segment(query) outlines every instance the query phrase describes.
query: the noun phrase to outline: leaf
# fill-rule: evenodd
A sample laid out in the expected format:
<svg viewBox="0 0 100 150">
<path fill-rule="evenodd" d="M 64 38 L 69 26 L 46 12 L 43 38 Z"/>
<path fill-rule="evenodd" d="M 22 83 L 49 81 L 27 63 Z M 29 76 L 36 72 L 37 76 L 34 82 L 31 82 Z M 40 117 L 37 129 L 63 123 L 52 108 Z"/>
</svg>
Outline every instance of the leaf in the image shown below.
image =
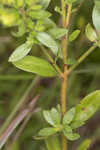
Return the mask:
<svg viewBox="0 0 100 150">
<path fill-rule="evenodd" d="M 50 4 L 51 0 L 41 0 L 40 2 L 44 9 L 45 9 L 49 6 L 49 2 Z"/>
<path fill-rule="evenodd" d="M 30 46 L 25 43 L 23 44 L 16 49 L 11 55 L 9 59 L 9 62 L 13 62 L 17 61 L 21 59 L 29 53 L 32 47 L 32 45 Z"/>
<path fill-rule="evenodd" d="M 50 124 L 54 126 L 55 124 L 52 118 L 50 111 L 45 111 L 47 110 L 43 111 L 43 115 L 46 121 Z"/>
<path fill-rule="evenodd" d="M 100 20 L 99 22 L 100 18 L 100 7 L 96 7 L 98 6 L 96 4 L 93 9 L 92 20 L 93 18 L 93 23 L 98 33 L 99 35 L 100 33 Z M 99 1 L 98 3 L 100 3 Z"/>
<path fill-rule="evenodd" d="M 69 37 L 69 42 L 71 42 L 75 40 L 79 35 L 80 34 L 80 30 L 75 30 Z"/>
<path fill-rule="evenodd" d="M 39 11 L 32 11 L 28 12 L 28 14 L 27 15 L 31 17 L 33 19 L 43 19 L 47 18 L 51 16 L 51 15 L 52 14 L 47 11 L 41 10 Z"/>
<path fill-rule="evenodd" d="M 58 47 L 56 43 L 52 37 L 46 33 L 44 32 L 39 32 L 37 35 L 37 40 L 44 45 L 51 49 L 54 54 L 57 55 L 58 49 Z"/>
<path fill-rule="evenodd" d="M 58 131 L 54 128 L 49 127 L 47 128 L 41 129 L 38 134 L 40 136 L 45 136 L 43 137 L 48 136 L 49 136 L 54 134 Z"/>
<path fill-rule="evenodd" d="M 72 121 L 75 115 L 75 108 L 74 107 L 72 108 L 67 112 L 65 114 L 63 120 L 63 124 L 65 125 L 66 124 L 70 124 Z"/>
<path fill-rule="evenodd" d="M 50 112 L 51 114 L 52 119 L 55 125 L 60 125 L 61 119 L 60 113 L 54 108 L 52 108 Z"/>
<path fill-rule="evenodd" d="M 81 121 L 74 121 L 76 122 L 72 122 L 70 126 L 71 126 L 72 129 L 75 129 L 85 124 L 85 122 Z"/>
<path fill-rule="evenodd" d="M 98 90 L 94 92 L 85 97 L 80 103 L 80 105 L 79 103 L 76 107 L 76 112 L 73 122 L 79 121 L 84 122 L 88 120 L 89 118 L 93 116 L 96 111 L 100 108 L 100 90 Z"/>
<path fill-rule="evenodd" d="M 72 134 L 72 128 L 71 127 L 67 125 L 63 125 L 63 131 L 66 135 L 68 133 Z"/>
<path fill-rule="evenodd" d="M 76 140 L 80 138 L 80 135 L 76 133 L 69 133 L 65 134 L 64 132 L 64 134 L 67 138 L 68 140 L 72 141 Z"/>
<path fill-rule="evenodd" d="M 22 21 L 18 27 L 18 31 L 16 32 L 12 32 L 12 35 L 16 37 L 20 37 L 24 35 L 26 32 L 27 31 L 24 23 Z"/>
<path fill-rule="evenodd" d="M 76 133 L 72 133 L 72 130 L 70 126 L 66 125 L 67 126 L 64 126 L 63 132 L 64 134 L 67 138 L 68 139 L 72 141 L 77 140 L 80 136 L 80 135 Z"/>
<path fill-rule="evenodd" d="M 49 137 L 45 140 L 46 144 L 48 150 L 61 150 L 61 146 L 59 140 L 57 136 L 51 136 L 53 137 Z"/>
<path fill-rule="evenodd" d="M 59 39 L 63 36 L 67 34 L 68 30 L 63 28 L 57 28 L 59 27 L 48 30 L 48 33 L 55 39 Z"/>
<path fill-rule="evenodd" d="M 96 33 L 90 24 L 89 23 L 86 27 L 86 28 L 85 32 L 88 39 L 93 42 L 97 40 L 97 36 Z"/>
<path fill-rule="evenodd" d="M 41 76 L 50 77 L 56 76 L 57 75 L 55 70 L 52 66 L 51 64 L 50 64 L 46 61 L 40 58 L 39 58 L 32 56 L 25 56 L 24 58 L 16 62 L 13 62 L 14 65 L 18 68 L 25 71 L 35 73 Z"/>
<path fill-rule="evenodd" d="M 91 140 L 89 139 L 85 139 L 87 140 L 84 140 L 78 148 L 77 150 L 87 150 L 91 143 Z"/>
</svg>

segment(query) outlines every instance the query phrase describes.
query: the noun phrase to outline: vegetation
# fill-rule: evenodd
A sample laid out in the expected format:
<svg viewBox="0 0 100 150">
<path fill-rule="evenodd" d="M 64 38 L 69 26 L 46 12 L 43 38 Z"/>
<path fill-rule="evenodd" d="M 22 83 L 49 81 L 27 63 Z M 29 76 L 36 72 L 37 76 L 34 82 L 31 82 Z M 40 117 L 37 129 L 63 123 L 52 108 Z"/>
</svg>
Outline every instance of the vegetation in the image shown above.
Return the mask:
<svg viewBox="0 0 100 150">
<path fill-rule="evenodd" d="M 99 52 L 94 51 L 100 48 L 100 1 L 98 0 L 91 1 L 87 0 L 62 0 L 58 2 L 50 0 L 0 0 L 0 9 L 1 35 L 1 52 L 0 57 L 5 58 L 6 62 L 1 59 L 0 81 L 1 89 L 0 99 L 7 99 L 3 104 L 1 100 L 0 112 L 3 119 L 1 119 L 2 123 L 0 130 L 0 148 L 6 150 L 18 150 L 22 148 L 26 150 L 37 149 L 46 150 L 44 149 L 53 150 L 71 150 L 69 149 L 84 150 L 91 149 L 99 150 L 100 144 L 99 127 L 97 125 L 99 121 L 95 122 L 90 119 L 96 113 L 94 119 L 99 116 L 100 100 L 99 73 Z M 89 134 L 85 137 L 84 131 L 90 120 L 95 127 L 95 128 L 93 133 Z M 98 139 L 99 143 L 94 147 L 93 141 L 95 144 Z M 12 53 L 8 51 L 8 49 L 15 49 Z M 89 17 L 86 22 L 83 16 Z M 85 133 L 89 133 L 87 128 Z M 2 50 L 6 50 L 8 52 L 3 52 Z M 3 121 L 7 116 L 7 120 Z M 12 101 L 8 101 L 12 98 Z M 10 55 L 8 60 L 9 53 Z"/>
</svg>

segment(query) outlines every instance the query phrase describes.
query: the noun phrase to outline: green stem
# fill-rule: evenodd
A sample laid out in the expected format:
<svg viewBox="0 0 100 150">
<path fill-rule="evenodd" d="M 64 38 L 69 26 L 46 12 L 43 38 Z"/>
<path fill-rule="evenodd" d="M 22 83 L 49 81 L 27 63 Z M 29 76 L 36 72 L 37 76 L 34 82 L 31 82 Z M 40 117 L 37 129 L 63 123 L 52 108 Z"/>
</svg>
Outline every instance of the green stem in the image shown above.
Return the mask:
<svg viewBox="0 0 100 150">
<path fill-rule="evenodd" d="M 78 67 L 80 63 L 81 64 L 87 57 L 88 56 L 94 51 L 97 46 L 98 45 L 94 45 L 86 51 L 86 53 L 81 56 L 73 66 L 72 64 L 72 68 L 71 66 L 68 73 L 71 73 L 75 68 L 76 70 L 77 65 Z"/>
<path fill-rule="evenodd" d="M 55 68 L 58 73 L 59 73 L 60 77 L 63 77 L 63 74 L 61 70 L 58 66 L 53 59 L 48 53 L 46 49 L 42 46 L 41 47 L 41 48 L 44 53 L 52 64 Z"/>
</svg>

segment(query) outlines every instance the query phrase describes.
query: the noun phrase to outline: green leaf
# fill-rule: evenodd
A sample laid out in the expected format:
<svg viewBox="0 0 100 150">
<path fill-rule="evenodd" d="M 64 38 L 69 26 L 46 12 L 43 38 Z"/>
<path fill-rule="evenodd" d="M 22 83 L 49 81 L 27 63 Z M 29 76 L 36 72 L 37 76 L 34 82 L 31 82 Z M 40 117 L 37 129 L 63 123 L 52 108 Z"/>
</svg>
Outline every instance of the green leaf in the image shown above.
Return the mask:
<svg viewBox="0 0 100 150">
<path fill-rule="evenodd" d="M 80 136 L 80 135 L 76 133 L 72 133 L 72 128 L 70 126 L 66 125 L 65 124 L 63 131 L 64 134 L 67 138 L 68 139 L 72 141 L 77 140 Z"/>
<path fill-rule="evenodd" d="M 71 127 L 67 125 L 63 125 L 63 130 L 64 134 L 70 134 L 68 133 L 72 134 L 72 128 Z"/>
<path fill-rule="evenodd" d="M 60 7 L 56 6 L 55 9 L 55 11 L 61 15 L 62 15 L 62 12 Z"/>
<path fill-rule="evenodd" d="M 79 35 L 80 34 L 80 30 L 75 30 L 69 37 L 69 42 L 71 42 L 75 40 Z"/>
<path fill-rule="evenodd" d="M 51 36 L 44 32 L 39 32 L 37 35 L 37 40 L 43 44 L 44 45 L 51 49 L 54 54 L 57 55 L 58 50 L 58 46 L 57 45 L 55 40 L 54 42 L 54 40 Z"/>
<path fill-rule="evenodd" d="M 52 108 L 50 112 L 51 114 L 52 119 L 55 125 L 60 125 L 61 119 L 60 113 L 54 108 Z"/>
<path fill-rule="evenodd" d="M 61 150 L 61 146 L 59 140 L 57 136 L 51 136 L 53 137 L 49 137 L 45 140 L 46 144 L 48 150 Z"/>
<path fill-rule="evenodd" d="M 50 124 L 54 126 L 55 124 L 52 118 L 50 111 L 45 111 L 47 110 L 43 111 L 43 115 L 46 121 Z"/>
<path fill-rule="evenodd" d="M 56 76 L 56 72 L 54 68 L 53 68 L 51 64 L 50 64 L 46 61 L 42 59 L 32 56 L 25 56 L 24 58 L 16 62 L 13 62 L 14 65 L 18 68 L 25 71 L 35 73 L 41 76 L 50 77 Z"/>
<path fill-rule="evenodd" d="M 64 132 L 64 134 L 67 138 L 67 139 L 71 141 L 78 140 L 80 137 L 80 135 L 76 133 L 69 133 L 65 134 Z"/>
<path fill-rule="evenodd" d="M 86 28 L 85 32 L 87 37 L 90 41 L 95 42 L 97 39 L 97 34 L 96 33 L 90 24 L 89 23 L 86 27 Z"/>
<path fill-rule="evenodd" d="M 43 20 L 43 23 L 45 27 L 47 30 L 51 28 L 56 28 L 57 27 L 55 23 L 49 18 L 47 18 Z"/>
<path fill-rule="evenodd" d="M 44 9 L 45 9 L 49 6 L 49 2 L 50 4 L 51 0 L 40 0 L 40 2 Z"/>
<path fill-rule="evenodd" d="M 78 128 L 86 123 L 82 121 L 74 121 L 76 122 L 72 122 L 70 126 L 71 126 L 72 129 L 74 129 Z"/>
<path fill-rule="evenodd" d="M 16 49 L 12 54 L 9 59 L 9 62 L 14 62 L 19 60 L 26 56 L 30 51 L 32 47 L 32 45 L 30 46 L 25 43 L 23 44 Z"/>
<path fill-rule="evenodd" d="M 68 30 L 63 28 L 57 28 L 59 27 L 48 30 L 48 33 L 55 39 L 59 39 L 63 36 L 67 34 Z"/>
<path fill-rule="evenodd" d="M 41 10 L 39 11 L 32 11 L 28 12 L 28 14 L 27 15 L 31 17 L 33 19 L 43 19 L 47 18 L 51 16 L 51 15 L 52 14 L 47 11 Z"/>
<path fill-rule="evenodd" d="M 100 108 L 100 90 L 98 90 L 94 92 L 85 97 L 80 103 L 80 105 L 79 103 L 76 107 L 76 112 L 73 122 L 79 121 L 84 122 L 88 120 L 89 118 L 93 116 L 96 111 Z"/>
<path fill-rule="evenodd" d="M 41 129 L 38 134 L 40 136 L 45 136 L 43 137 L 47 136 L 50 136 L 56 133 L 58 131 L 54 128 L 50 127 L 42 129 Z"/>
<path fill-rule="evenodd" d="M 98 33 L 99 35 L 100 33 L 100 20 L 99 22 L 100 18 L 100 7 L 98 7 L 95 5 L 93 9 L 92 20 L 93 18 L 93 23 Z M 98 3 L 100 3 L 99 1 Z"/>
<path fill-rule="evenodd" d="M 65 114 L 63 120 L 63 124 L 65 125 L 66 124 L 70 124 L 72 121 L 75 115 L 75 108 L 74 107 L 72 108 L 67 112 Z"/>
<path fill-rule="evenodd" d="M 16 37 L 20 37 L 24 35 L 27 31 L 24 23 L 22 21 L 18 27 L 18 31 L 16 32 L 12 32 L 12 35 Z"/>
<path fill-rule="evenodd" d="M 85 139 L 87 140 L 84 140 L 78 148 L 77 150 L 87 150 L 89 147 L 91 143 L 91 140 L 89 139 Z"/>
</svg>

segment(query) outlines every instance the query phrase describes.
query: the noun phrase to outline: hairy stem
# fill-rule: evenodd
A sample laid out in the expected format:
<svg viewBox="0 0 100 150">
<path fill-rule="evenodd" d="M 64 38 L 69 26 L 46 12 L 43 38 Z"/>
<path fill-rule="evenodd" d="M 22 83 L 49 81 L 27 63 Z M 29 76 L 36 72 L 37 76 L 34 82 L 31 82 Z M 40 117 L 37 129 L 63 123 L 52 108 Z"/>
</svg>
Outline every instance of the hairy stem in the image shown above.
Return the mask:
<svg viewBox="0 0 100 150">
<path fill-rule="evenodd" d="M 67 59 L 68 43 L 68 32 L 67 35 L 62 38 L 62 45 L 63 61 L 63 71 L 64 77 L 62 78 L 61 89 L 61 101 L 62 117 L 63 117 L 66 111 L 66 101 L 67 93 L 66 95 L 67 91 L 67 85 L 68 75 L 67 73 L 68 69 L 66 63 Z M 67 17 L 66 14 L 66 7 L 65 2 L 64 0 L 60 1 L 62 2 L 62 20 L 63 28 L 67 28 L 69 31 L 69 23 L 71 14 L 71 10 L 72 6 L 71 3 L 69 6 L 68 4 Z M 62 137 L 62 148 L 63 150 L 67 150 L 67 141 L 65 136 L 63 134 Z"/>
</svg>

